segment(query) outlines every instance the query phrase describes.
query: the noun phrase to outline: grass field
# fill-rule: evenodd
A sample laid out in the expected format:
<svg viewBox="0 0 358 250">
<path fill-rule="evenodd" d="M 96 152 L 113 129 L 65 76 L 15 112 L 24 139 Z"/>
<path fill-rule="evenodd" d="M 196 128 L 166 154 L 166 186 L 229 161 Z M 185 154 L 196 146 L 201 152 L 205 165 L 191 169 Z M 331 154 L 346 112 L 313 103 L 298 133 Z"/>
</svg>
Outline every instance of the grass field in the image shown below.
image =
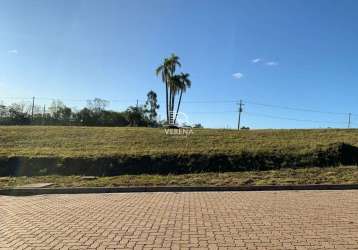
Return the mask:
<svg viewBox="0 0 358 250">
<path fill-rule="evenodd" d="M 262 151 L 290 152 L 304 153 L 320 148 L 324 148 L 334 143 L 345 143 L 358 146 L 358 130 L 350 129 L 283 130 L 267 130 L 245 131 L 202 129 L 194 130 L 194 134 L 186 138 L 182 137 L 166 136 L 163 129 L 139 128 L 115 128 L 81 127 L 35 126 L 6 126 L 0 128 L 0 156 L 16 156 L 39 157 L 45 156 L 66 157 L 92 157 L 122 155 L 148 155 L 201 153 L 210 154 L 216 153 L 235 154 L 245 151 L 256 152 Z"/>
<path fill-rule="evenodd" d="M 108 128 L 86 127 L 30 126 L 2 126 L 0 130 L 0 175 L 7 175 L 8 172 L 34 168 L 29 174 L 45 174 L 56 173 L 73 174 L 84 169 L 91 168 L 90 174 L 99 174 L 108 175 L 129 173 L 138 167 L 135 173 L 155 173 L 158 168 L 160 173 L 178 169 L 178 172 L 196 172 L 221 170 L 226 171 L 267 169 L 296 166 L 320 166 L 339 165 L 348 158 L 355 162 L 358 155 L 353 149 L 358 146 L 358 130 L 352 129 L 281 130 L 259 130 L 245 131 L 202 129 L 194 130 L 193 134 L 188 137 L 170 136 L 165 134 L 163 129 L 143 128 Z M 342 143 L 353 146 L 348 153 L 340 152 Z M 102 172 L 94 170 L 101 167 L 107 168 Z M 124 167 L 122 172 L 117 169 Z"/>
<path fill-rule="evenodd" d="M 354 166 L 349 166 L 345 167 L 340 167 L 314 168 L 290 169 L 285 169 L 265 171 L 250 171 L 238 172 L 216 173 L 206 173 L 175 175 L 125 175 L 109 177 L 99 177 L 93 180 L 87 180 L 83 179 L 79 176 L 46 176 L 24 177 L 0 177 L 0 188 L 9 188 L 34 183 L 54 183 L 53 187 L 105 187 L 128 186 L 221 186 L 254 185 L 268 185 L 307 184 L 347 184 L 358 183 L 358 168 Z"/>
</svg>

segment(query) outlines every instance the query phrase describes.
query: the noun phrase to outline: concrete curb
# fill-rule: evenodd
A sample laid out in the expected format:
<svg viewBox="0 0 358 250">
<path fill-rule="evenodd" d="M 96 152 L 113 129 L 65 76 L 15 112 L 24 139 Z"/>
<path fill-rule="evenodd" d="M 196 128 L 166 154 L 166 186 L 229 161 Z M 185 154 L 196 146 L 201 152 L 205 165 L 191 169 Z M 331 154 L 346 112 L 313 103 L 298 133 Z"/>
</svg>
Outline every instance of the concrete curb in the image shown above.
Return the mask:
<svg viewBox="0 0 358 250">
<path fill-rule="evenodd" d="M 101 193 L 123 193 L 146 192 L 198 192 L 221 191 L 272 191 L 303 190 L 349 190 L 358 189 L 358 184 L 311 184 L 309 185 L 271 185 L 249 186 L 230 186 L 226 187 L 220 186 L 219 187 L 215 186 L 154 186 L 122 187 L 86 187 L 52 188 L 16 188 L 0 189 L 0 195 L 21 196 L 32 195 L 55 194 L 78 194 Z"/>
</svg>

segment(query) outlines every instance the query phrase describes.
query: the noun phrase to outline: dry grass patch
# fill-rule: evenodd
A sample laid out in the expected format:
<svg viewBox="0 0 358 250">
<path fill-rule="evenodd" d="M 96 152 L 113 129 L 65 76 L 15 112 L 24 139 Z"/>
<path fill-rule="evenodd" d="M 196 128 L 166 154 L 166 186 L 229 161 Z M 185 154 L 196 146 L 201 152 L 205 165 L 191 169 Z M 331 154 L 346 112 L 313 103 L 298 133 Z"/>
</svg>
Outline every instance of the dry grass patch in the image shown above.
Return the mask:
<svg viewBox="0 0 358 250">
<path fill-rule="evenodd" d="M 276 185 L 299 184 L 347 184 L 358 183 L 358 167 L 354 166 L 342 167 L 318 168 L 317 167 L 297 169 L 286 169 L 266 171 L 251 171 L 239 172 L 217 173 L 205 173 L 177 175 L 127 175 L 107 177 L 99 177 L 93 180 L 85 180 L 78 176 L 47 176 L 25 177 L 4 177 L 0 178 L 0 187 L 4 188 L 13 187 L 34 183 L 54 183 L 56 187 L 105 187 L 128 186 L 226 186 L 249 185 Z"/>
</svg>

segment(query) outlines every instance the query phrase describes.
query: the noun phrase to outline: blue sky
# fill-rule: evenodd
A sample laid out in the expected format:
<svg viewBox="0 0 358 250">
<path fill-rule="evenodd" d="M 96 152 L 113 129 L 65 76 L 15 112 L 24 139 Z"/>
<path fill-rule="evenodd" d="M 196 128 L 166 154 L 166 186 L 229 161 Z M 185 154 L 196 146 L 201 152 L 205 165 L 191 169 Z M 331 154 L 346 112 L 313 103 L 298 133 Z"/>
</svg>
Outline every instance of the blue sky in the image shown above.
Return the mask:
<svg viewBox="0 0 358 250">
<path fill-rule="evenodd" d="M 243 114 L 242 125 L 258 128 L 346 127 L 347 115 L 305 112 L 261 106 L 254 103 L 261 103 L 342 113 L 358 113 L 358 77 L 357 70 L 358 48 L 358 2 L 353 0 L 331 1 L 286 0 L 256 1 L 251 0 L 215 1 L 170 0 L 66 1 L 20 1 L 1 1 L 0 21 L 0 99 L 7 103 L 19 100 L 6 97 L 37 97 L 36 102 L 41 105 L 50 102 L 42 97 L 61 98 L 70 106 L 82 107 L 87 99 L 98 97 L 122 102 L 111 102 L 110 108 L 120 110 L 135 103 L 135 99 L 144 100 L 148 91 L 152 89 L 158 93 L 161 105 L 164 100 L 164 86 L 153 72 L 164 57 L 174 52 L 180 56 L 183 66 L 181 70 L 191 74 L 192 87 L 184 97 L 183 112 L 187 113 L 191 122 L 200 122 L 208 127 L 235 127 L 237 122 L 236 103 L 227 101 L 245 100 L 245 113 Z M 275 119 L 278 117 L 311 120 L 315 122 Z M 352 116 L 352 122 L 358 121 L 358 116 Z M 165 113 L 162 104 L 161 113 Z"/>
</svg>

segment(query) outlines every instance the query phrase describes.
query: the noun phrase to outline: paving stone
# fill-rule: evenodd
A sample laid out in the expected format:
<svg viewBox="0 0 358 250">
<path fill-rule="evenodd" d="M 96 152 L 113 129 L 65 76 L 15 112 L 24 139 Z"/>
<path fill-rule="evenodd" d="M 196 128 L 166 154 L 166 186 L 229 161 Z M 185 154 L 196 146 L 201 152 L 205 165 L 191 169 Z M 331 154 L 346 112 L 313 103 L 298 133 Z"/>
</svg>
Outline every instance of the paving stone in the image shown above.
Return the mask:
<svg viewBox="0 0 358 250">
<path fill-rule="evenodd" d="M 269 192 L 195 192 L 173 193 L 128 193 L 106 194 L 47 195 L 17 197 L 0 196 L 0 249 L 247 249 L 358 249 L 358 190 L 347 191 L 291 191 Z"/>
</svg>

